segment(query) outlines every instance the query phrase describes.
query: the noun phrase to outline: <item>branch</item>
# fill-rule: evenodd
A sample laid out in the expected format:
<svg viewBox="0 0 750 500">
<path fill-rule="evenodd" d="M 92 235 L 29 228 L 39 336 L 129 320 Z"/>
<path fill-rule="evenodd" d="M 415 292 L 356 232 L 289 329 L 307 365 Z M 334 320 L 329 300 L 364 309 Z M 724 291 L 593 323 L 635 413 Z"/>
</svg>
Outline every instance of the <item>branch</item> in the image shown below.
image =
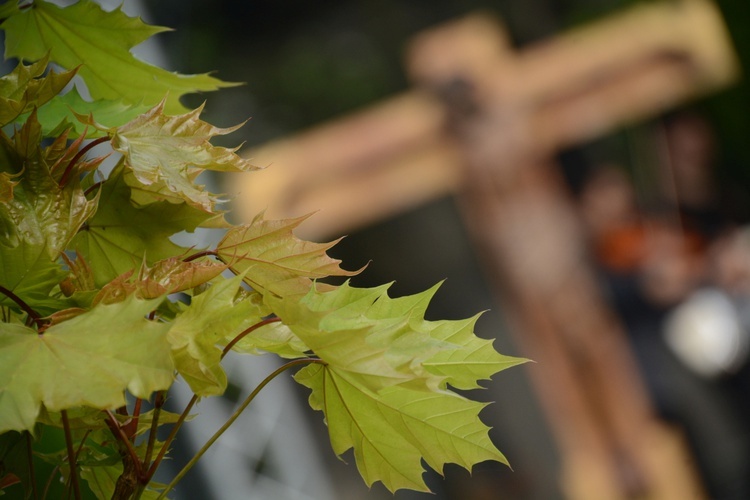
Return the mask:
<svg viewBox="0 0 750 500">
<path fill-rule="evenodd" d="M 198 252 L 187 257 L 183 259 L 183 262 L 190 262 L 199 258 L 207 256 L 211 256 L 218 257 L 218 253 L 216 251 L 212 250 L 208 250 L 204 251 Z"/>
<path fill-rule="evenodd" d="M 76 500 L 81 500 L 81 495 L 80 486 L 78 480 L 78 472 L 76 464 L 76 454 L 73 448 L 72 436 L 69 422 L 67 412 L 66 410 L 62 410 L 61 413 L 62 421 L 65 437 L 68 458 L 68 462 L 70 467 L 70 480 Z"/>
<path fill-rule="evenodd" d="M 140 480 L 142 476 L 142 469 L 140 461 L 131 441 L 124 433 L 119 423 L 111 410 L 104 410 L 108 418 L 106 422 L 112 432 L 119 442 L 124 445 L 127 450 L 127 454 L 135 466 L 136 474 Z"/>
<path fill-rule="evenodd" d="M 37 485 L 34 462 L 33 461 L 33 450 L 32 445 L 31 436 L 30 432 L 26 431 L 25 433 L 27 457 L 29 470 L 30 480 L 32 487 L 33 496 L 35 500 L 38 500 L 39 496 L 38 497 Z"/>
<path fill-rule="evenodd" d="M 325 364 L 325 362 L 317 358 L 302 358 L 288 362 L 277 369 L 265 378 L 252 392 L 230 417 L 227 421 L 206 443 L 172 480 L 162 492 L 156 500 L 162 500 L 198 461 L 215 442 L 234 422 L 254 399 L 261 390 L 272 380 L 285 371 L 296 366 L 303 364 L 314 363 Z"/>
<path fill-rule="evenodd" d="M 40 314 L 35 311 L 19 297 L 7 288 L 0 286 L 0 293 L 4 294 L 19 306 L 23 311 L 27 313 L 28 317 L 37 325 L 37 328 L 41 327 L 44 323 L 42 319 Z"/>
<path fill-rule="evenodd" d="M 147 447 L 144 459 L 144 466 L 149 467 L 153 453 L 159 421 L 160 414 L 165 398 L 165 391 L 156 392 L 154 404 L 152 420 Z M 150 477 L 146 478 L 150 480 Z"/>
</svg>

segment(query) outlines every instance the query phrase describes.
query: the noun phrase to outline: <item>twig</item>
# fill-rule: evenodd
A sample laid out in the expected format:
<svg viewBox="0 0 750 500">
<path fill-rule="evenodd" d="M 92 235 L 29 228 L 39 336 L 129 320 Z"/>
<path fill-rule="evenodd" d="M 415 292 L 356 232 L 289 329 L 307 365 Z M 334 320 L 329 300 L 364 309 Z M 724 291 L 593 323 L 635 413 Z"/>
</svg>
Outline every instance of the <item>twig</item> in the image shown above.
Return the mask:
<svg viewBox="0 0 750 500">
<path fill-rule="evenodd" d="M 61 413 L 63 427 L 64 431 L 69 464 L 70 468 L 70 480 L 76 500 L 81 500 L 81 493 L 78 478 L 78 474 L 76 462 L 76 454 L 73 448 L 72 436 L 69 422 L 67 412 L 66 410 L 62 410 Z"/>
<path fill-rule="evenodd" d="M 115 436 L 127 449 L 128 455 L 133 462 L 136 470 L 137 475 L 140 479 L 142 476 L 142 469 L 140 461 L 131 441 L 124 433 L 113 413 L 109 410 L 104 410 L 108 418 L 107 423 L 108 426 Z"/>
<path fill-rule="evenodd" d="M 325 362 L 317 358 L 301 358 L 289 362 L 278 368 L 264 379 L 252 392 L 230 417 L 224 425 L 218 430 L 214 434 L 173 479 L 160 494 L 157 500 L 162 500 L 198 461 L 215 442 L 234 422 L 254 399 L 261 390 L 272 380 L 285 371 L 298 365 L 310 363 L 316 363 L 325 364 Z"/>
<path fill-rule="evenodd" d="M 26 431 L 25 433 L 26 445 L 27 456 L 29 469 L 30 473 L 30 479 L 34 498 L 37 499 L 39 498 L 37 489 L 36 480 L 35 469 L 33 461 L 33 450 L 32 445 L 31 436 L 30 432 Z"/>
<path fill-rule="evenodd" d="M 190 262 L 199 258 L 207 256 L 214 256 L 218 257 L 218 253 L 216 251 L 212 250 L 208 250 L 204 251 L 198 252 L 187 257 L 183 259 L 183 262 Z"/>
<path fill-rule="evenodd" d="M 43 321 L 40 315 L 35 311 L 19 297 L 7 288 L 0 286 L 0 293 L 4 294 L 19 306 L 23 311 L 27 313 L 28 317 L 37 325 L 37 329 L 43 325 Z"/>
</svg>

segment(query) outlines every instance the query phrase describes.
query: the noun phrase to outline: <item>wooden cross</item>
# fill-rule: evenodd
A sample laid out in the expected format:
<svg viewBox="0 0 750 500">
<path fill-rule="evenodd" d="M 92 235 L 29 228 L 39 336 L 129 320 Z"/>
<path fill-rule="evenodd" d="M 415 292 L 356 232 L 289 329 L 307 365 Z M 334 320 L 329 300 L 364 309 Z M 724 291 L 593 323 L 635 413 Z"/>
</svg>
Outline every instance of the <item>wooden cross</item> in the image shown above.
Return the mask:
<svg viewBox="0 0 750 500">
<path fill-rule="evenodd" d="M 296 216 L 320 209 L 307 228 L 308 235 L 321 236 L 353 229 L 400 212 L 449 192 L 457 194 L 467 225 L 494 280 L 527 355 L 538 362 L 531 372 L 563 457 L 563 489 L 573 499 L 700 498 L 702 494 L 679 438 L 656 419 L 619 325 L 602 299 L 586 256 L 579 221 L 551 159 L 561 148 L 596 138 L 623 125 L 655 115 L 687 99 L 731 83 L 738 70 L 718 13 L 707 0 L 687 0 L 646 5 L 513 54 L 495 21 L 475 15 L 419 35 L 410 48 L 407 66 L 419 89 L 394 98 L 371 109 L 249 153 L 258 164 L 270 163 L 274 166 L 241 182 L 240 210 L 251 216 L 267 207 L 270 217 Z"/>
</svg>

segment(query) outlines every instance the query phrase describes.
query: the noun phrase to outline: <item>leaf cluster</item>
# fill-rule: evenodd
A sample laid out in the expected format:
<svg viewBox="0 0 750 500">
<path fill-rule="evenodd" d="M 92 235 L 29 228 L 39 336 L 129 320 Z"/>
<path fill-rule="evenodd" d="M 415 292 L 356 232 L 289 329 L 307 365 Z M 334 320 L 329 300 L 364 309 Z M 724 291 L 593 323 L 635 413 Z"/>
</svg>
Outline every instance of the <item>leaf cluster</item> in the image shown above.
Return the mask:
<svg viewBox="0 0 750 500">
<path fill-rule="evenodd" d="M 523 361 L 498 354 L 489 342 L 473 335 L 476 317 L 461 321 L 426 321 L 423 315 L 436 288 L 410 297 L 390 298 L 386 286 L 369 289 L 322 284 L 323 277 L 355 275 L 325 253 L 334 243 L 302 242 L 293 232 L 306 219 L 268 220 L 261 213 L 249 224 L 233 226 L 225 221 L 220 198 L 197 182 L 203 171 L 249 171 L 256 168 L 231 149 L 213 146 L 210 139 L 238 128 L 217 128 L 200 119 L 202 108 L 187 111 L 179 101 L 182 95 L 231 85 L 209 75 L 178 75 L 135 59 L 130 48 L 165 28 L 149 26 L 117 9 L 107 12 L 89 0 L 62 7 L 40 0 L 29 3 L 8 2 L 0 6 L 6 57 L 19 60 L 14 70 L 0 78 L 0 397 L 0 490 L 15 488 L 26 496 L 45 497 L 57 486 L 79 497 L 114 498 L 163 497 L 172 488 L 153 484 L 153 474 L 198 398 L 223 394 L 228 384 L 221 360 L 229 350 L 252 355 L 271 353 L 289 361 L 257 389 L 286 368 L 301 367 L 294 379 L 311 390 L 310 405 L 324 413 L 335 454 L 353 449 L 358 468 L 368 485 L 380 480 L 391 491 L 401 488 L 425 490 L 422 461 L 439 472 L 449 461 L 468 468 L 482 460 L 506 460 L 491 442 L 478 415 L 483 406 L 451 390 L 479 388 L 478 381 Z M 175 244 L 173 236 L 205 227 L 225 228 L 225 236 L 214 248 L 196 249 Z M 181 415 L 171 415 L 162 409 L 165 393 L 179 379 L 188 384 L 196 396 Z M 101 168 L 105 153 L 114 156 L 115 167 L 106 175 Z M 156 440 L 157 429 L 171 424 L 171 436 L 163 443 Z M 35 482 L 35 470 L 48 470 L 49 479 Z"/>
</svg>

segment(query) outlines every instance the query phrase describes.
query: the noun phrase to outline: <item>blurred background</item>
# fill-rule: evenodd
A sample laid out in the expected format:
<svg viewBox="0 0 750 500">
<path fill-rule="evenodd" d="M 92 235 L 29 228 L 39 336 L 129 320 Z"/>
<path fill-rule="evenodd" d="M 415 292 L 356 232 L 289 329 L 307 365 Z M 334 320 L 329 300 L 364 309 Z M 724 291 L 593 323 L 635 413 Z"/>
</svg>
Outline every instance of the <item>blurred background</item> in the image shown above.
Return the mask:
<svg viewBox="0 0 750 500">
<path fill-rule="evenodd" d="M 742 79 L 726 88 L 658 110 L 653 116 L 556 150 L 547 167 L 562 179 L 566 209 L 576 218 L 577 232 L 570 235 L 585 251 L 588 267 L 594 271 L 598 293 L 625 333 L 625 348 L 633 356 L 651 409 L 660 421 L 679 431 L 693 475 L 688 480 L 700 483 L 698 498 L 750 499 L 750 431 L 747 357 L 750 320 L 750 234 L 744 227 L 750 215 L 750 91 Z M 144 20 L 176 30 L 158 37 L 166 67 L 185 73 L 214 72 L 220 79 L 247 84 L 205 96 L 190 96 L 193 107 L 208 99 L 204 120 L 221 127 L 252 119 L 221 144 L 229 146 L 244 141 L 247 150 L 366 108 L 411 88 L 404 52 L 412 39 L 423 30 L 479 10 L 497 17 L 504 24 L 512 51 L 523 50 L 573 28 L 590 25 L 633 5 L 663 3 L 604 0 L 550 0 L 318 1 L 163 0 L 142 2 Z M 499 352 L 536 358 L 511 331 L 519 323 L 526 336 L 524 314 L 510 310 L 517 287 L 507 287 L 479 254 L 477 242 L 459 202 L 447 192 L 420 204 L 346 230 L 348 236 L 331 252 L 351 270 L 370 264 L 353 282 L 364 287 L 394 281 L 392 295 L 414 294 L 446 279 L 430 308 L 428 319 L 459 319 L 488 309 L 477 325 L 477 335 L 494 339 Z M 177 489 L 178 498 L 375 499 L 391 497 L 379 483 L 368 489 L 359 478 L 351 454 L 338 461 L 330 450 L 322 417 L 307 408 L 305 390 L 277 380 L 278 394 L 269 393 Z M 561 436 L 575 437 L 555 429 L 549 386 L 538 373 L 541 363 L 500 373 L 476 398 L 495 402 L 481 413 L 497 446 L 506 454 L 514 469 L 487 462 L 476 467 L 471 475 L 458 467 L 447 467 L 444 478 L 430 472 L 428 482 L 435 496 L 399 491 L 396 499 L 644 498 L 649 476 L 632 470 L 630 452 L 614 446 L 615 489 L 570 486 L 583 479 L 570 479 L 570 444 L 561 444 Z M 199 406 L 199 413 L 221 420 L 274 365 L 231 365 L 233 385 L 222 403 Z M 750 67 L 750 7 L 745 1 L 717 1 L 741 67 Z M 180 453 L 198 448 L 217 426 L 197 420 L 194 434 L 181 440 L 172 467 L 180 466 Z M 278 159 L 260 159 L 275 169 Z"/>
</svg>

